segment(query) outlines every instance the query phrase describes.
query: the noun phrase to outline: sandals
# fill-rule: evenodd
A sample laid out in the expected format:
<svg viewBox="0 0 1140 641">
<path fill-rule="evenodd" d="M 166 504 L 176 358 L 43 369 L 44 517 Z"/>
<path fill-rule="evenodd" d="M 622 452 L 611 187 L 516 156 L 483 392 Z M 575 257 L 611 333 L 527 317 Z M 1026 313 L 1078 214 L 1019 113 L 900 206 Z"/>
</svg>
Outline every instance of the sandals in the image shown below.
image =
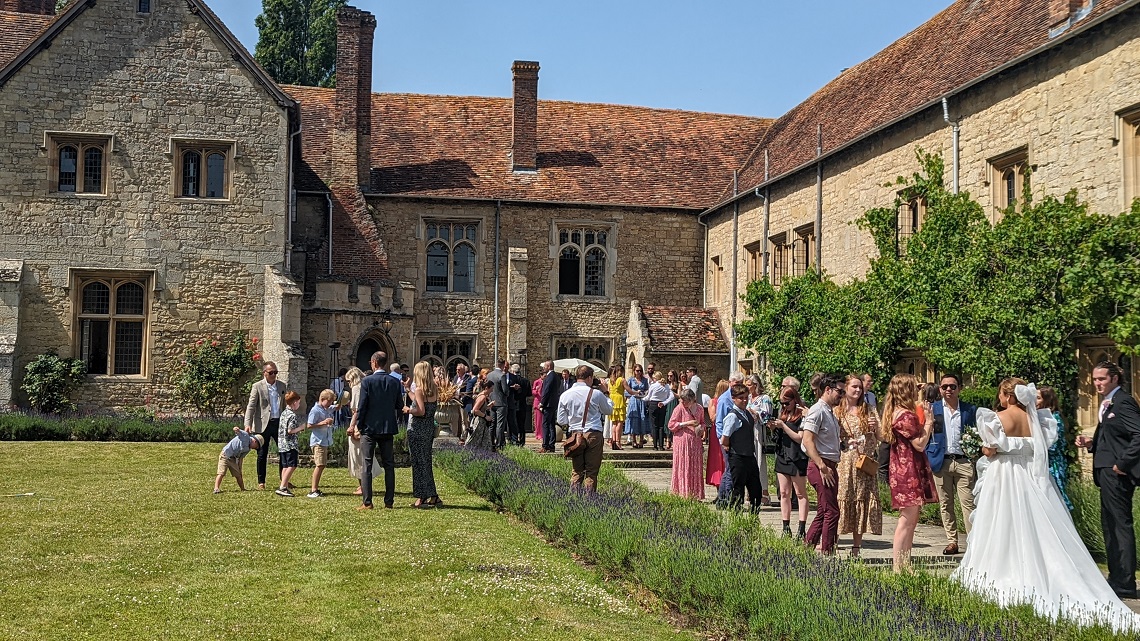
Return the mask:
<svg viewBox="0 0 1140 641">
<path fill-rule="evenodd" d="M 443 503 L 441 499 L 437 496 L 428 499 L 426 504 L 432 507 L 442 507 Z"/>
<path fill-rule="evenodd" d="M 430 509 L 434 507 L 434 504 L 431 503 L 422 499 L 418 499 L 410 506 L 417 509 Z"/>
</svg>

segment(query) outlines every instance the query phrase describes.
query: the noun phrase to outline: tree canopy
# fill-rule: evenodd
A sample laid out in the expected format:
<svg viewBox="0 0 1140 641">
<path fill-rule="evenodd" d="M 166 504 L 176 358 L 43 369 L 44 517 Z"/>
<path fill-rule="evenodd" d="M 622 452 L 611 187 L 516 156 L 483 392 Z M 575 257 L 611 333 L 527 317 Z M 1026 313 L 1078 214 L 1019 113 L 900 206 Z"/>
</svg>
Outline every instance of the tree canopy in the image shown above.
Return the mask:
<svg viewBox="0 0 1140 641">
<path fill-rule="evenodd" d="M 336 42 L 337 34 L 336 14 L 338 9 L 346 4 L 346 0 L 263 0 L 263 11 L 256 19 L 255 23 L 259 31 L 259 39 L 255 49 L 255 59 L 278 83 L 310 86 L 335 87 Z"/>
<path fill-rule="evenodd" d="M 1020 201 L 992 225 L 981 207 L 968 193 L 953 194 L 943 185 L 943 159 L 917 150 L 922 171 L 892 183 L 900 193 L 893 206 L 870 210 L 855 223 L 870 232 L 879 251 L 866 276 L 841 285 L 816 272 L 785 281 L 779 289 L 762 280 L 751 282 L 744 297 L 747 319 L 736 326 L 740 342 L 765 356 L 776 373 L 807 379 L 813 371 L 871 371 L 880 381 L 890 375 L 903 349 L 918 349 L 937 369 L 971 375 L 982 385 L 993 385 L 1003 377 L 1015 375 L 1074 394 L 1077 372 L 1075 341 L 1083 335 L 1108 334 L 1126 354 L 1135 354 L 1140 340 L 1140 200 L 1119 217 L 1090 213 L 1074 192 L 1033 202 L 1029 175 Z M 923 198 L 927 212 L 919 230 L 900 240 L 896 227 L 899 208 L 912 198 Z"/>
</svg>

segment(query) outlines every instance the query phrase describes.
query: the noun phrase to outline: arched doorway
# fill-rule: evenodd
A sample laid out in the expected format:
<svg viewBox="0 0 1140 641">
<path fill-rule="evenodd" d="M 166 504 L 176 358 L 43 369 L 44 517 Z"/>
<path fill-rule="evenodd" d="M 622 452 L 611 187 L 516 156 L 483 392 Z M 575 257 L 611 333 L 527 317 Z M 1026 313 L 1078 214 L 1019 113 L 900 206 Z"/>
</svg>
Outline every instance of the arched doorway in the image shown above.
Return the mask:
<svg viewBox="0 0 1140 641">
<path fill-rule="evenodd" d="M 382 332 L 378 331 L 371 331 L 361 339 L 356 350 L 355 359 L 355 365 L 363 371 L 368 371 L 372 368 L 370 361 L 372 354 L 378 351 L 385 351 L 389 356 L 390 361 L 394 361 L 398 362 L 398 356 L 392 343 L 389 337 Z"/>
</svg>

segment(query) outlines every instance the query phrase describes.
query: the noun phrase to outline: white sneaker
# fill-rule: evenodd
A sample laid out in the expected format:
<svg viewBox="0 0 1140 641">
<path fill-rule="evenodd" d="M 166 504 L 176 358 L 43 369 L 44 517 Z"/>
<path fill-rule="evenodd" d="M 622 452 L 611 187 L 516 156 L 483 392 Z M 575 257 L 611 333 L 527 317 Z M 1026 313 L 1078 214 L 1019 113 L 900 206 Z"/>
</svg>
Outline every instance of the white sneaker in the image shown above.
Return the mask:
<svg viewBox="0 0 1140 641">
<path fill-rule="evenodd" d="M 287 488 L 281 487 L 274 491 L 279 496 L 288 497 L 292 497 L 295 495 Z"/>
<path fill-rule="evenodd" d="M 315 490 L 306 495 L 310 499 L 320 498 L 324 496 L 323 492 L 319 491 L 320 490 Z"/>
</svg>

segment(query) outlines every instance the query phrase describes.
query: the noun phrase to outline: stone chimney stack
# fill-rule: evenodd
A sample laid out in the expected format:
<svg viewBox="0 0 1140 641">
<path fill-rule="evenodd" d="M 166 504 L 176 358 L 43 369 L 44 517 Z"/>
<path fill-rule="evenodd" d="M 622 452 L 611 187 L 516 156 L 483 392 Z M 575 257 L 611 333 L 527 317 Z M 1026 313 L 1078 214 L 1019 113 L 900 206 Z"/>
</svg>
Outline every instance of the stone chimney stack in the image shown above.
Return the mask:
<svg viewBox="0 0 1140 641">
<path fill-rule="evenodd" d="M 55 15 L 55 0 L 0 0 L 0 11 L 4 11 L 44 15 Z"/>
<path fill-rule="evenodd" d="M 1072 15 L 1076 13 L 1085 4 L 1085 0 L 1048 0 L 1049 4 L 1049 19 L 1048 23 L 1051 28 L 1067 23 Z"/>
<path fill-rule="evenodd" d="M 376 19 L 371 13 L 346 5 L 337 11 L 337 41 L 334 148 L 331 152 L 334 170 L 334 181 L 354 184 L 367 190 L 370 186 L 371 163 L 370 152 L 371 139 L 372 59 Z"/>
<path fill-rule="evenodd" d="M 537 135 L 538 79 L 539 63 L 532 61 L 515 61 L 512 66 L 513 84 L 513 118 L 512 167 L 514 171 L 537 171 L 538 140 Z"/>
</svg>

